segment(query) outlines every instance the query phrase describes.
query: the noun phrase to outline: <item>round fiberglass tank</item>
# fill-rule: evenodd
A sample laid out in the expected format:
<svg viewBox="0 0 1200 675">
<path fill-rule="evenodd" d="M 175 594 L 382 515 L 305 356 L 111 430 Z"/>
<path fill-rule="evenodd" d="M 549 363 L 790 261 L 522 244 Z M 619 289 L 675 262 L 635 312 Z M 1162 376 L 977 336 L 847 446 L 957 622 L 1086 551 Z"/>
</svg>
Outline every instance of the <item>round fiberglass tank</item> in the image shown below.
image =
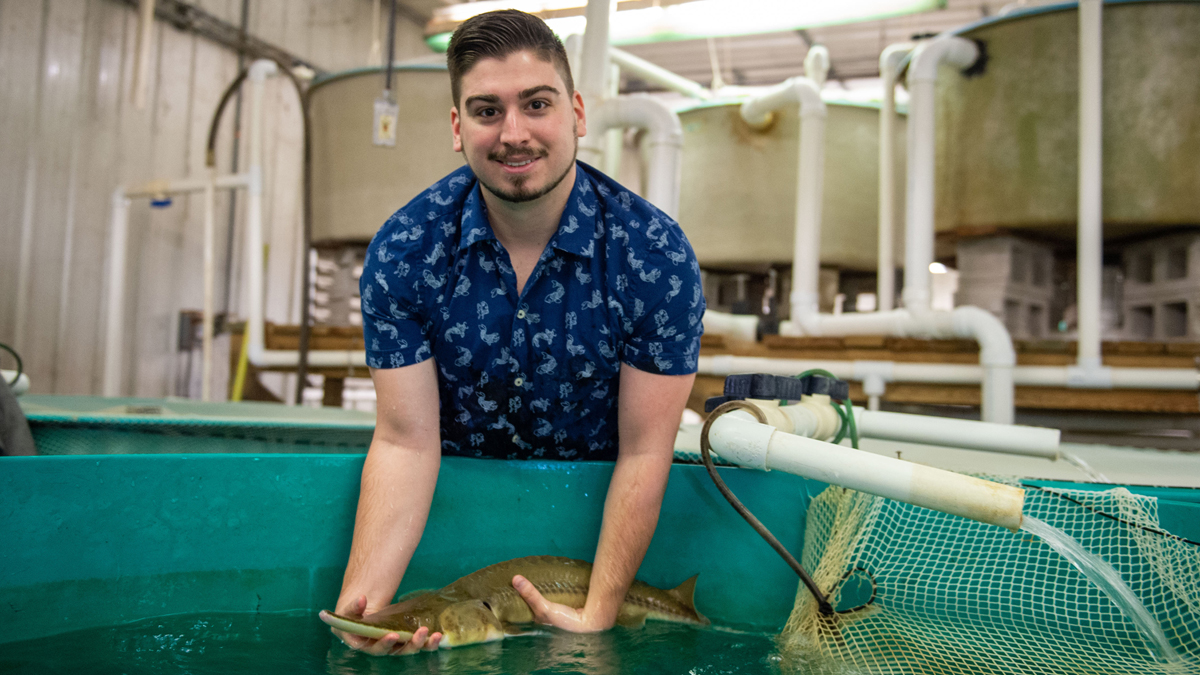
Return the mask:
<svg viewBox="0 0 1200 675">
<path fill-rule="evenodd" d="M 1077 5 L 1071 4 L 1019 12 L 962 28 L 956 33 L 984 43 L 988 59 L 983 74 L 967 78 L 944 66 L 937 83 L 936 227 L 940 230 L 996 227 L 1035 230 L 1050 236 L 1075 237 L 1077 209 L 1079 36 Z M 1200 222 L 1200 77 L 1200 2 L 1108 2 L 1103 7 L 1103 214 L 1106 237 L 1122 236 L 1150 228 Z"/>
<path fill-rule="evenodd" d="M 703 266 L 733 268 L 791 263 L 794 249 L 799 127 L 798 105 L 777 112 L 774 124 L 764 131 L 753 130 L 741 119 L 740 101 L 702 104 L 679 112 L 684 134 L 681 197 L 679 221 Z M 820 261 L 824 264 L 845 269 L 870 270 L 877 269 L 879 108 L 868 105 L 827 102 Z M 902 261 L 905 118 L 897 115 L 895 153 L 897 261 Z"/>
<path fill-rule="evenodd" d="M 397 209 L 463 163 L 461 155 L 453 151 L 450 117 L 452 102 L 448 72 L 444 65 L 408 65 L 393 68 L 393 89 L 399 109 L 396 146 L 375 146 L 373 141 L 374 103 L 385 85 L 382 68 L 356 70 L 333 75 L 315 82 L 310 91 L 313 152 L 312 183 L 313 235 L 314 243 L 347 242 L 367 243 Z"/>
</svg>

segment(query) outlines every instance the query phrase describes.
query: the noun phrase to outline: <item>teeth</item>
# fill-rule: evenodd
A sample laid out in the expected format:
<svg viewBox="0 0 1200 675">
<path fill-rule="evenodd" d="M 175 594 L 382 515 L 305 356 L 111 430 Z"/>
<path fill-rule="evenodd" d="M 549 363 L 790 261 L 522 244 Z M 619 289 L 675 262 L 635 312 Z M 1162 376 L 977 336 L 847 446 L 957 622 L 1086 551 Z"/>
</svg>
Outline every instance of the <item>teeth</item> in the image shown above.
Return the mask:
<svg viewBox="0 0 1200 675">
<path fill-rule="evenodd" d="M 531 160 L 526 160 L 522 162 L 512 163 L 514 162 L 504 162 L 509 166 L 514 167 L 518 167 L 526 165 L 532 162 L 534 160 L 530 159 Z"/>
</svg>

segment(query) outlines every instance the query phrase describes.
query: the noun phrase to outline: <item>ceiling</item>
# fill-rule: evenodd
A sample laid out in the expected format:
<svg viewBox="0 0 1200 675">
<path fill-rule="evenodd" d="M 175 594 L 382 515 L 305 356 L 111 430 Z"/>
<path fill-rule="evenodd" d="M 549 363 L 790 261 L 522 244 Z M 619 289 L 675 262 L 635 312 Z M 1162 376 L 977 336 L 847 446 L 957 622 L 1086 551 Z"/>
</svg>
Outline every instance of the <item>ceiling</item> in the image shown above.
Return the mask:
<svg viewBox="0 0 1200 675">
<path fill-rule="evenodd" d="M 811 44 L 822 44 L 829 50 L 831 59 L 830 82 L 834 84 L 862 78 L 877 78 L 879 53 L 889 44 L 905 41 L 918 34 L 936 33 L 1000 13 L 1009 3 L 993 0 L 948 0 L 943 9 L 883 20 L 804 30 L 715 39 L 713 45 L 725 84 L 756 85 L 774 84 L 794 75 L 803 74 L 803 60 Z M 690 40 L 625 46 L 625 50 L 685 77 L 707 85 L 713 81 L 709 40 Z M 401 0 L 410 18 L 429 17 L 437 7 L 458 3 L 448 0 Z M 629 91 L 646 90 L 646 85 L 638 81 L 626 79 L 622 88 Z M 1043 0 L 1010 3 L 1016 5 L 1048 4 Z"/>
</svg>

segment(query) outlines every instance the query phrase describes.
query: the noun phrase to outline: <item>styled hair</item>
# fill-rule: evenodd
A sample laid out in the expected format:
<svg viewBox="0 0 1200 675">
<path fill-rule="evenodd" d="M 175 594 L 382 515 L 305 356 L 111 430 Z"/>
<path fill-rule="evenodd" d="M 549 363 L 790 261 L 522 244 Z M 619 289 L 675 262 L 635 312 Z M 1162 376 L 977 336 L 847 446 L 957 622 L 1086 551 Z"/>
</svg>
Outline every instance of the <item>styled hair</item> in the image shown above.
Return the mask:
<svg viewBox="0 0 1200 675">
<path fill-rule="evenodd" d="M 519 10 L 506 9 L 488 12 L 474 16 L 463 22 L 452 35 L 447 52 L 447 61 L 454 103 L 459 106 L 462 76 L 469 72 L 479 60 L 488 58 L 503 59 L 515 52 L 529 50 L 543 60 L 553 65 L 565 83 L 568 97 L 574 94 L 574 86 L 564 45 L 543 20 L 536 16 Z"/>
</svg>

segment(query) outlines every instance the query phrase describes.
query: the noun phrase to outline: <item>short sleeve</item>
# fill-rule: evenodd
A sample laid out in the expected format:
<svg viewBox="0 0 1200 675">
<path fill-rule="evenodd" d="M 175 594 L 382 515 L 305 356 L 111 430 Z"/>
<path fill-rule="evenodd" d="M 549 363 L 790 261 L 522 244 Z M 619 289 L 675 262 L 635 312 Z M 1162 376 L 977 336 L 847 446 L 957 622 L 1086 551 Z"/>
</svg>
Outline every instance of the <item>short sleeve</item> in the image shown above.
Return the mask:
<svg viewBox="0 0 1200 675">
<path fill-rule="evenodd" d="M 702 318 L 706 307 L 701 284 L 699 266 L 690 245 L 672 221 L 670 236 L 660 239 L 648 251 L 640 269 L 631 270 L 625 315 L 634 317 L 632 328 L 623 345 L 622 361 L 644 372 L 669 375 L 683 375 L 697 372 L 700 340 L 703 331 Z"/>
<path fill-rule="evenodd" d="M 389 233 L 404 225 L 396 220 L 403 217 L 402 212 L 397 212 L 380 231 L 369 246 L 360 282 L 361 306 L 367 365 L 379 369 L 396 368 L 421 362 L 432 355 L 431 346 L 425 328 L 427 321 L 417 309 L 420 303 L 412 284 L 407 278 L 416 267 L 408 260 L 419 249 L 417 243 L 406 238 L 394 241 Z"/>
</svg>

